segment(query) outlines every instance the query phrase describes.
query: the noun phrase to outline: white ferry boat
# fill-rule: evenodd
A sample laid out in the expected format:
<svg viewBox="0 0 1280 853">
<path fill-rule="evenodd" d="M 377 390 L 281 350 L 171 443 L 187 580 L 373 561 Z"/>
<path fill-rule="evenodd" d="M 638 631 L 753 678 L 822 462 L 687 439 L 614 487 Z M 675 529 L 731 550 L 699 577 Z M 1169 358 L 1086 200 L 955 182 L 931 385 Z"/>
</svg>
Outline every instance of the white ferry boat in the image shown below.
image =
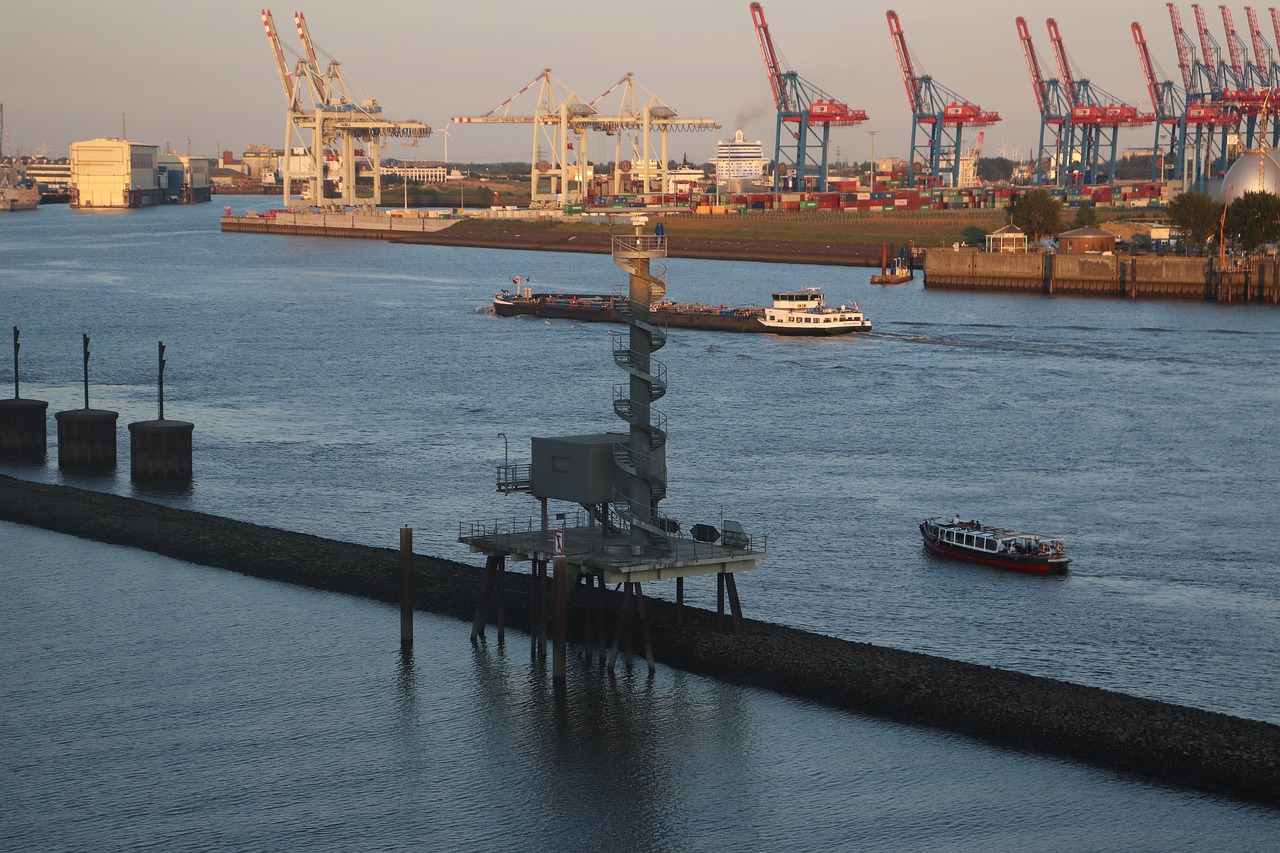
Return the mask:
<svg viewBox="0 0 1280 853">
<path fill-rule="evenodd" d="M 851 308 L 843 305 L 837 308 L 826 305 L 823 291 L 816 287 L 809 287 L 798 291 L 781 291 L 772 294 L 772 305 L 765 308 L 760 322 L 768 332 L 785 335 L 838 335 L 871 330 L 871 321 L 864 316 L 856 301 Z"/>
</svg>

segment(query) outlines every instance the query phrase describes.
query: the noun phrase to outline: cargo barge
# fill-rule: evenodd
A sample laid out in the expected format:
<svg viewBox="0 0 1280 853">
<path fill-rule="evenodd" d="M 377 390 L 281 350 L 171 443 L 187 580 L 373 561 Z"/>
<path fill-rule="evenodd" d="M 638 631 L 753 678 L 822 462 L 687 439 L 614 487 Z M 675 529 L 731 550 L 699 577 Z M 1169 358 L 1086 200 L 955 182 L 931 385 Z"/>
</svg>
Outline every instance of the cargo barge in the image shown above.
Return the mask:
<svg viewBox="0 0 1280 853">
<path fill-rule="evenodd" d="M 803 336 L 831 336 L 871 330 L 871 321 L 864 316 L 857 302 L 851 307 L 827 307 L 824 295 L 819 288 L 806 288 L 798 291 L 780 291 L 772 294 L 773 302 L 771 307 L 749 306 L 707 305 L 695 302 L 657 302 L 650 308 L 650 318 L 657 324 L 672 328 L 749 333 L 769 333 Z M 533 293 L 531 288 L 521 287 L 522 277 L 514 277 L 517 293 L 505 289 L 493 297 L 493 311 L 499 316 L 507 317 L 524 315 L 552 319 L 568 319 L 583 322 L 624 323 L 617 306 L 626 299 L 622 294 Z"/>
</svg>

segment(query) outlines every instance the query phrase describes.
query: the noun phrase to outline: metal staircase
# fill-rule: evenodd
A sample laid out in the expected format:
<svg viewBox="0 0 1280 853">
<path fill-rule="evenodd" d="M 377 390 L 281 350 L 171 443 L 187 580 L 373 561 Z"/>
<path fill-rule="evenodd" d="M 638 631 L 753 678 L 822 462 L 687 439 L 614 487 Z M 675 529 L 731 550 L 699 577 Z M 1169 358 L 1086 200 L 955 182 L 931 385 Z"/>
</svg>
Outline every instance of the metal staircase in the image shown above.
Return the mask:
<svg viewBox="0 0 1280 853">
<path fill-rule="evenodd" d="M 630 483 L 614 492 L 614 508 L 621 521 L 633 530 L 632 548 L 667 547 L 667 534 L 656 505 L 667 494 L 667 473 L 664 450 L 667 440 L 666 417 L 651 406 L 667 393 L 667 366 L 651 356 L 668 342 L 665 328 L 651 320 L 650 308 L 667 294 L 666 266 L 657 259 L 666 256 L 665 236 L 637 234 L 613 238 L 612 254 L 614 262 L 630 276 L 626 292 L 616 292 L 615 313 L 630 327 L 627 335 L 613 335 L 613 355 L 615 363 L 630 376 L 628 382 L 614 385 L 613 412 L 630 426 L 628 441 L 615 443 L 613 453 L 617 467 L 632 477 Z"/>
</svg>

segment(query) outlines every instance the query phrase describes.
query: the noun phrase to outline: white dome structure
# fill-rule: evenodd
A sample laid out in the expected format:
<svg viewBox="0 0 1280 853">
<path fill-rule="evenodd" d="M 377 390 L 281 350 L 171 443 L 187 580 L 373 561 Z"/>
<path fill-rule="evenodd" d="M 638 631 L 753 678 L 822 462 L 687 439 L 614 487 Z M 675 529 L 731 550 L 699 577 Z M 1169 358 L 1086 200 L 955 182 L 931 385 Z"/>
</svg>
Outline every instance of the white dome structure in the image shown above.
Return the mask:
<svg viewBox="0 0 1280 853">
<path fill-rule="evenodd" d="M 1229 168 L 1221 183 L 1221 187 L 1216 200 L 1227 205 L 1247 192 L 1265 191 L 1280 196 L 1280 151 L 1268 149 L 1248 149 Z"/>
</svg>

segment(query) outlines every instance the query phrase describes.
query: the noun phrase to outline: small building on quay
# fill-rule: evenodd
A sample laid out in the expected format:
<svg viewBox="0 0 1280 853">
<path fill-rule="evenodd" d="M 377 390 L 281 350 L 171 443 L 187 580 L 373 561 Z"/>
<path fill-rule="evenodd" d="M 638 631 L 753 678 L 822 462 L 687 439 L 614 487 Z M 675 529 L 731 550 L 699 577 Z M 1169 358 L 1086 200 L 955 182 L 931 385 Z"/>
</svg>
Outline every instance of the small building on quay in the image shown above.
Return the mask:
<svg viewBox="0 0 1280 853">
<path fill-rule="evenodd" d="M 135 208 L 175 202 L 189 203 L 210 200 L 209 159 L 177 154 L 161 155 L 158 146 L 115 138 L 100 138 L 71 143 L 71 205 L 75 208 Z"/>
<path fill-rule="evenodd" d="M 1028 252 L 1028 244 L 1027 235 L 1017 226 L 1010 223 L 985 236 L 985 250 L 989 253 L 1011 253 L 1024 254 Z"/>
<path fill-rule="evenodd" d="M 1115 251 L 1116 243 L 1115 235 L 1094 227 L 1083 227 L 1058 234 L 1058 254 L 1068 255 L 1096 253 L 1110 253 Z"/>
</svg>

